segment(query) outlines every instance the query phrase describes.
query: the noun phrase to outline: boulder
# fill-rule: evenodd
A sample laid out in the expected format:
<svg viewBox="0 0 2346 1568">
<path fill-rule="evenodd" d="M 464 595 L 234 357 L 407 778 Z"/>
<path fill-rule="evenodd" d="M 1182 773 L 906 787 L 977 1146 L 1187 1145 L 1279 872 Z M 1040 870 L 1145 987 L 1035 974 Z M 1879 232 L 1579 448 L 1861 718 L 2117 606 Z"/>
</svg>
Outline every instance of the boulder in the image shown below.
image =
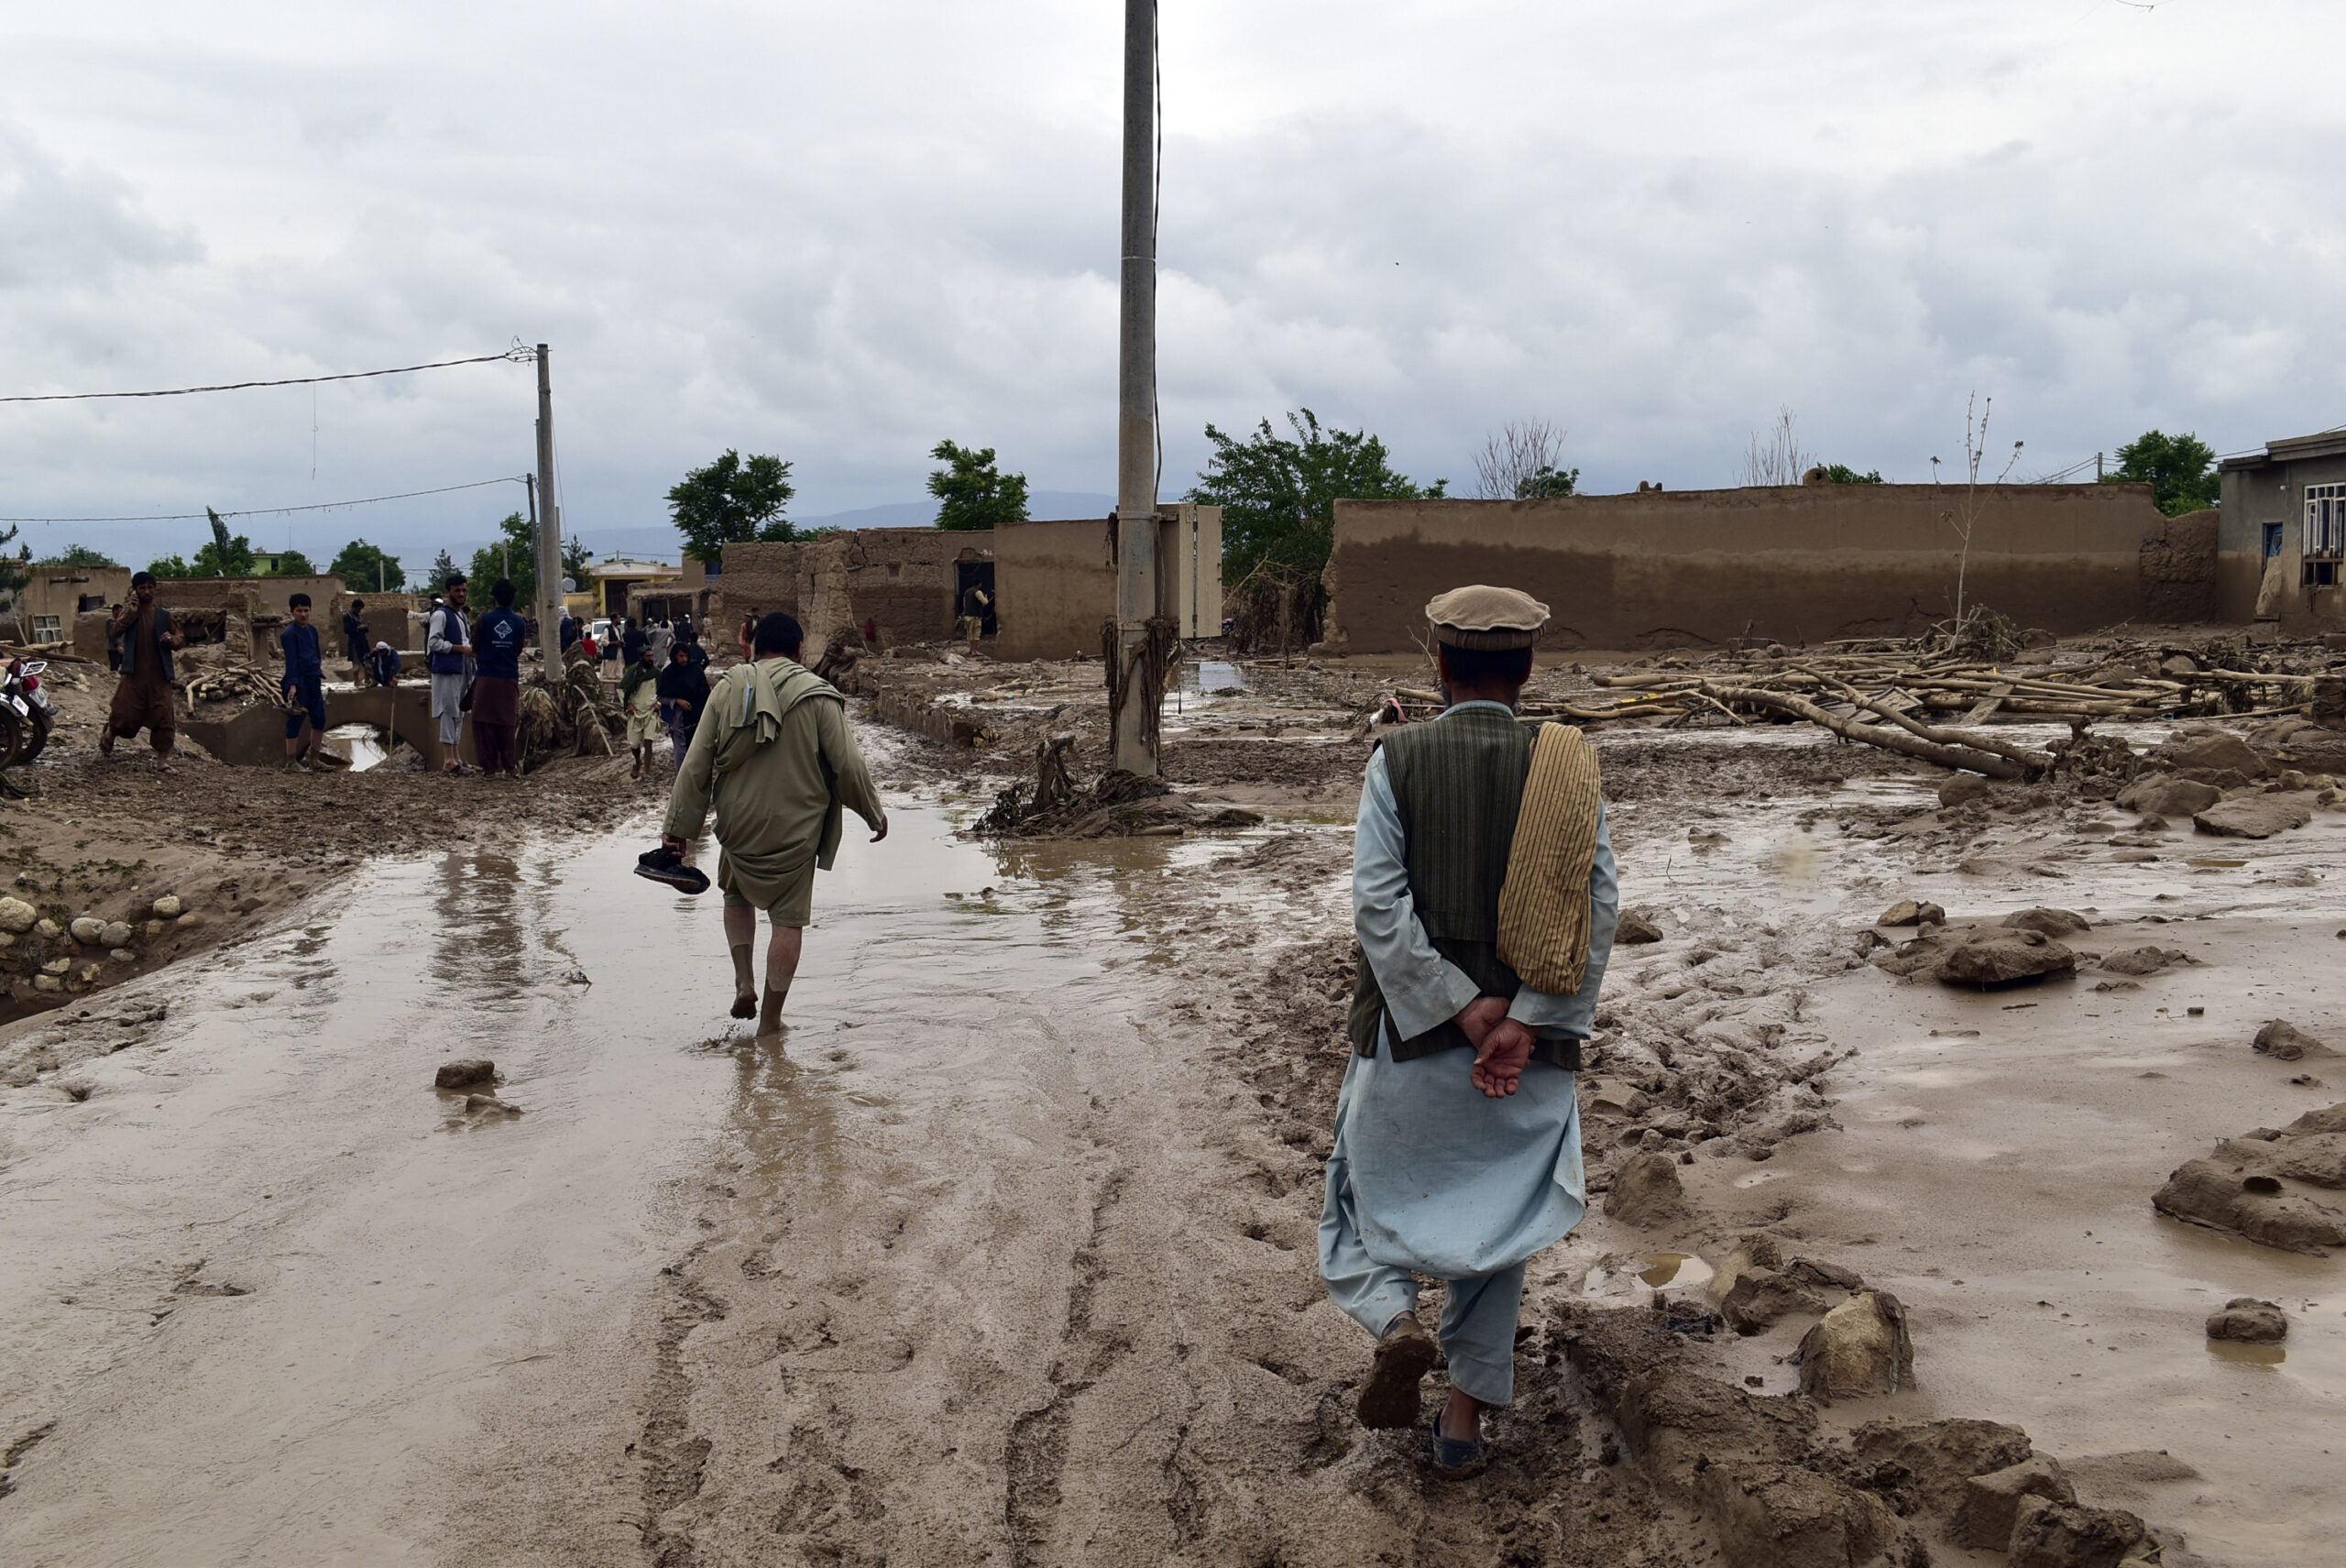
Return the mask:
<svg viewBox="0 0 2346 1568">
<path fill-rule="evenodd" d="M 37 923 L 34 928 L 34 934 L 45 940 L 54 940 L 65 935 L 63 929 L 52 919 L 43 916 Z"/>
<path fill-rule="evenodd" d="M 2209 1339 L 2254 1343 L 2276 1343 L 2287 1337 L 2288 1322 L 2286 1311 L 2274 1302 L 2252 1298 L 2236 1298 L 2229 1301 L 2223 1310 L 2210 1315 L 2206 1321 L 2206 1335 Z"/>
<path fill-rule="evenodd" d="M 2258 1031 L 2253 1041 L 2253 1051 L 2284 1061 L 2297 1061 L 2308 1057 L 2326 1057 L 2337 1054 L 2316 1037 L 2286 1020 L 2275 1019 L 2266 1022 Z"/>
<path fill-rule="evenodd" d="M 442 1065 L 435 1073 L 435 1087 L 444 1090 L 462 1089 L 477 1084 L 493 1082 L 496 1075 L 495 1063 L 488 1058 L 466 1058 L 452 1060 Z"/>
<path fill-rule="evenodd" d="M 1650 944 L 1664 940 L 1664 933 L 1648 918 L 1633 911 L 1622 911 L 1619 916 L 1614 940 L 1617 946 Z"/>
<path fill-rule="evenodd" d="M 1968 1480 L 2024 1463 L 2032 1450 L 2026 1431 L 2017 1426 L 1979 1420 L 1951 1419 L 1927 1421 L 1890 1420 L 1867 1422 L 1851 1434 L 1852 1448 L 1859 1459 L 1876 1467 L 1873 1484 L 1908 1488 L 1919 1506 L 1933 1513 L 1948 1514 L 1963 1504 Z"/>
<path fill-rule="evenodd" d="M 2148 1537 L 2148 1530 L 2142 1519 L 2125 1510 L 2086 1508 L 2030 1496 L 2020 1500 L 2007 1550 L 2009 1568 L 2117 1568 Z"/>
<path fill-rule="evenodd" d="M 2285 1189 L 2277 1177 L 2227 1160 L 2196 1159 L 2177 1168 L 2153 1199 L 2154 1209 L 2176 1218 L 2233 1234 L 2278 1249 L 2322 1257 L 2329 1248 L 2346 1245 L 2346 1216 L 2329 1205 Z"/>
<path fill-rule="evenodd" d="M 182 900 L 176 894 L 164 894 L 154 900 L 150 912 L 155 918 L 168 920 L 177 918 L 183 911 Z"/>
<path fill-rule="evenodd" d="M 1955 1541 L 1980 1551 L 2003 1551 L 2009 1544 L 2021 1503 L 2025 1498 L 2036 1498 L 2066 1505 L 2075 1503 L 2075 1490 L 2057 1461 L 2047 1455 L 2033 1453 L 2009 1466 L 1968 1479 L 1949 1530 Z"/>
<path fill-rule="evenodd" d="M 2195 825 L 2202 831 L 2220 836 L 2262 839 L 2307 826 L 2313 816 L 2309 806 L 2299 797 L 2288 795 L 2251 795 L 2224 800 L 2194 815 Z"/>
<path fill-rule="evenodd" d="M 2144 775 L 2121 792 L 2116 802 L 2122 807 L 2163 818 L 2187 817 L 2216 804 L 2221 797 L 2220 791 L 2211 785 L 2168 773 Z"/>
<path fill-rule="evenodd" d="M 20 935 L 31 929 L 39 917 L 36 907 L 25 901 L 12 896 L 0 896 L 0 932 Z"/>
<path fill-rule="evenodd" d="M 1915 1384 L 1913 1343 L 1904 1307 L 1887 1291 L 1867 1290 L 1835 1308 L 1805 1334 L 1800 1345 L 1800 1388 L 1803 1393 L 1829 1403 L 1835 1398 L 1892 1393 Z"/>
<path fill-rule="evenodd" d="M 2076 957 L 2070 948 L 2034 930 L 2001 930 L 1991 928 L 1976 932 L 1963 943 L 1949 949 L 1932 972 L 1943 983 L 1987 989 L 2045 978 L 2075 975 Z"/>
<path fill-rule="evenodd" d="M 2153 974 L 2186 959 L 2187 955 L 2179 949 L 2165 949 L 2148 945 L 2105 955 L 2099 966 L 2106 972 L 2128 976 L 2140 976 Z"/>
<path fill-rule="evenodd" d="M 1911 900 L 1900 900 L 1885 911 L 1876 923 L 1880 927 L 1919 927 L 1923 925 L 1944 925 L 1946 917 L 1943 907 L 1934 903 Z"/>
<path fill-rule="evenodd" d="M 98 945 L 105 928 L 105 923 L 93 916 L 84 916 L 72 920 L 67 929 L 74 941 L 82 945 Z"/>
<path fill-rule="evenodd" d="M 2150 756 L 2154 761 L 2183 773 L 2237 773 L 2250 779 L 2261 778 L 2270 770 L 2264 758 L 2241 737 L 2225 731 L 2215 732 L 2169 740 L 2154 749 Z"/>
<path fill-rule="evenodd" d="M 132 928 L 126 922 L 114 921 L 104 924 L 100 936 L 100 944 L 110 948 L 119 948 L 125 947 L 132 938 Z"/>
<path fill-rule="evenodd" d="M 2001 928 L 2035 931 L 2045 936 L 2055 938 L 2088 931 L 2091 924 L 2073 911 L 2039 906 L 2014 912 L 2006 916 L 1999 923 Z"/>
<path fill-rule="evenodd" d="M 1675 1157 L 1660 1152 L 1642 1152 L 1628 1158 L 1616 1173 L 1606 1203 L 1606 1214 L 1640 1227 L 1687 1217 L 1688 1211 Z"/>
<path fill-rule="evenodd" d="M 1950 808 L 1990 796 L 1993 792 L 1993 786 L 1990 780 L 1979 774 L 1958 773 L 1944 782 L 1937 791 L 1942 808 Z"/>
<path fill-rule="evenodd" d="M 1797 1313 L 1824 1314 L 1828 1303 L 1806 1288 L 1770 1269 L 1754 1266 L 1742 1270 L 1720 1301 L 1720 1315 L 1738 1335 L 1749 1336 L 1763 1332 L 1786 1316 Z"/>
</svg>

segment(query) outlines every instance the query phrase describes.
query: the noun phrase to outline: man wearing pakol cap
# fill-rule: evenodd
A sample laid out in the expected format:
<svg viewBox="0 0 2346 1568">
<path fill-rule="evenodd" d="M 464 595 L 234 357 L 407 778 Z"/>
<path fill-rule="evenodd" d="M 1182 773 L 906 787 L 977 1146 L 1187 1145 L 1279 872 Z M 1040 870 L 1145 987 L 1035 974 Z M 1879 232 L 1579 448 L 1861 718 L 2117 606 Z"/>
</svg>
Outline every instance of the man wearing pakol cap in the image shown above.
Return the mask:
<svg viewBox="0 0 2346 1568">
<path fill-rule="evenodd" d="M 1334 1301 L 1379 1340 L 1357 1414 L 1372 1429 L 1414 1426 L 1437 1344 L 1416 1314 L 1419 1274 L 1447 1280 L 1438 1339 L 1448 1358 L 1450 1398 L 1431 1423 L 1434 1464 L 1456 1472 L 1481 1456 L 1483 1409 L 1511 1402 L 1516 1324 L 1528 1258 L 1562 1238 L 1583 1217 L 1586 1202 L 1574 1080 L 1617 923 L 1617 890 L 1593 751 L 1576 729 L 1524 726 L 1514 712 L 1548 609 L 1518 590 L 1477 586 L 1445 592 L 1428 606 L 1448 708 L 1432 721 L 1388 729 L 1368 761 L 1358 817 L 1354 884 L 1358 972 L 1347 1029 L 1354 1047 L 1340 1094 L 1320 1238 L 1321 1272 Z"/>
</svg>

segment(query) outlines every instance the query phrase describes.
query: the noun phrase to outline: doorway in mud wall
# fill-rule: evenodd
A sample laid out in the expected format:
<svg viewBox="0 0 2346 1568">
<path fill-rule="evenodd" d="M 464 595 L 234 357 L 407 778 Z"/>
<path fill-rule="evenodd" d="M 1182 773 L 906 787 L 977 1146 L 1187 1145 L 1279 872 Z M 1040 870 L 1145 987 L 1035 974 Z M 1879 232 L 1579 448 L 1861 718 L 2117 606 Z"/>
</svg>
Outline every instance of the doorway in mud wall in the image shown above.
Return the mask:
<svg viewBox="0 0 2346 1568">
<path fill-rule="evenodd" d="M 960 561 L 956 563 L 955 616 L 957 620 L 970 614 L 981 616 L 983 636 L 994 636 L 998 630 L 997 604 L 994 579 L 994 563 L 988 561 Z M 983 597 L 981 605 L 973 597 L 973 590 Z"/>
</svg>

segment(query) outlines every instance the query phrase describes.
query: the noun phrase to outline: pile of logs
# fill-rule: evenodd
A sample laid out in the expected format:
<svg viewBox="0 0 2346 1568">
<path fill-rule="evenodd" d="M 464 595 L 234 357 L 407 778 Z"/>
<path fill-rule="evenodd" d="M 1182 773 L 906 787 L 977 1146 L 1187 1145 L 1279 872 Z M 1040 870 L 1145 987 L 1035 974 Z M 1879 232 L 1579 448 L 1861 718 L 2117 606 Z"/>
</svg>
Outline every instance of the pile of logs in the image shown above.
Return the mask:
<svg viewBox="0 0 2346 1568">
<path fill-rule="evenodd" d="M 274 707 L 282 706 L 282 677 L 247 664 L 233 664 L 215 669 L 192 669 L 183 674 L 179 684 L 189 702 L 225 702 L 247 706 L 259 703 Z"/>
</svg>

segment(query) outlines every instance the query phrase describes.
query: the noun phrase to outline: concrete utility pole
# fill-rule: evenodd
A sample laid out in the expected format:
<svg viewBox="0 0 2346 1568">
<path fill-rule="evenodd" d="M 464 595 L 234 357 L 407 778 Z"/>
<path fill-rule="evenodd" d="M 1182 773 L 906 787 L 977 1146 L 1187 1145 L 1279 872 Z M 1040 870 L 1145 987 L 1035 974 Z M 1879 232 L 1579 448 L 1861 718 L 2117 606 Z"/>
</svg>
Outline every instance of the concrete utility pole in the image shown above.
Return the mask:
<svg viewBox="0 0 2346 1568">
<path fill-rule="evenodd" d="M 543 499 L 534 510 L 539 513 L 536 609 L 543 669 L 550 682 L 560 677 L 561 559 L 560 516 L 553 483 L 554 452 L 548 345 L 542 343 L 535 347 L 539 411 L 536 427 L 537 474 L 532 498 Z"/>
<path fill-rule="evenodd" d="M 1121 294 L 1117 520 L 1117 620 L 1121 679 L 1129 696 L 1118 715 L 1113 741 L 1113 766 L 1150 779 L 1158 773 L 1152 717 L 1144 710 L 1140 674 L 1147 637 L 1146 621 L 1157 613 L 1157 587 L 1156 232 L 1155 99 L 1157 41 L 1156 0 L 1126 0 Z"/>
</svg>

